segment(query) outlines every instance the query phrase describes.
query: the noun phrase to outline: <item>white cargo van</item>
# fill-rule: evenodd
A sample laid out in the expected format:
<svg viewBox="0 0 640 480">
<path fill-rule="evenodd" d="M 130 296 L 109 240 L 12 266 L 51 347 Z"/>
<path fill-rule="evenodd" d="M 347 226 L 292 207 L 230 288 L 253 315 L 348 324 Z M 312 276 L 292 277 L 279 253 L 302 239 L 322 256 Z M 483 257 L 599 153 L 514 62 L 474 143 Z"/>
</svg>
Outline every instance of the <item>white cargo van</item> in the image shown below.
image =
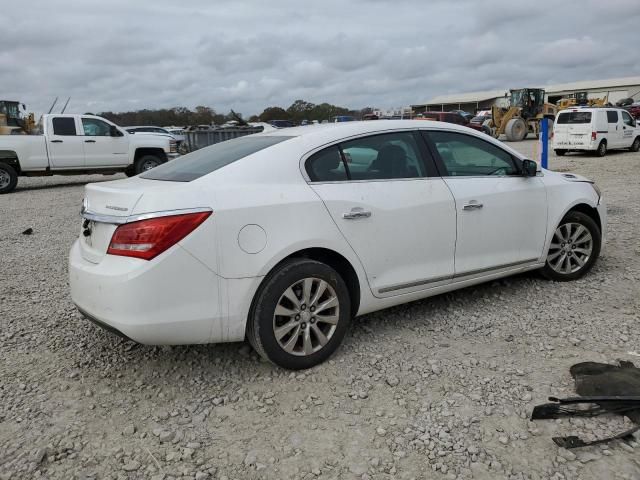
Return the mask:
<svg viewBox="0 0 640 480">
<path fill-rule="evenodd" d="M 599 156 L 605 156 L 608 149 L 629 149 L 636 152 L 640 149 L 640 129 L 631 115 L 624 109 L 602 107 L 600 108 L 572 108 L 560 111 L 556 118 L 553 129 L 552 145 L 557 155 L 561 156 L 570 151 L 594 151 Z"/>
</svg>

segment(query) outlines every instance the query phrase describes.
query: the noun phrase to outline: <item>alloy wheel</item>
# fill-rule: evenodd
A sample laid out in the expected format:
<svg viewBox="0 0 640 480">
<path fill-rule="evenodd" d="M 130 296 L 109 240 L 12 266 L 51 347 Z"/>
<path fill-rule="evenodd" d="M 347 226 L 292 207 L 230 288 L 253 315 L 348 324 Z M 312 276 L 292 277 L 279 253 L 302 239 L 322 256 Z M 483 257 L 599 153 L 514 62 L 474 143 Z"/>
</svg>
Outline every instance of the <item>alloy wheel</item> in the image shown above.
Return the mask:
<svg viewBox="0 0 640 480">
<path fill-rule="evenodd" d="M 153 160 L 146 160 L 142 165 L 141 167 L 142 171 L 147 171 L 152 169 L 158 166 L 159 165 L 158 162 L 157 162 Z"/>
<path fill-rule="evenodd" d="M 562 224 L 557 228 L 552 239 L 547 259 L 548 265 L 556 272 L 560 274 L 570 274 L 579 271 L 587 263 L 593 252 L 593 239 L 589 230 L 583 224 L 570 222 Z"/>
<path fill-rule="evenodd" d="M 330 340 L 334 334 L 339 320 L 339 299 L 333 287 L 325 281 L 319 278 L 309 277 L 298 281 L 287 288 L 281 296 L 277 303 L 273 318 L 273 332 L 278 343 L 283 350 L 292 355 L 303 356 L 310 355 L 322 349 Z"/>
<path fill-rule="evenodd" d="M 0 189 L 2 189 L 6 188 L 10 185 L 11 181 L 11 177 L 9 173 L 6 171 L 2 169 L 0 169 Z"/>
</svg>

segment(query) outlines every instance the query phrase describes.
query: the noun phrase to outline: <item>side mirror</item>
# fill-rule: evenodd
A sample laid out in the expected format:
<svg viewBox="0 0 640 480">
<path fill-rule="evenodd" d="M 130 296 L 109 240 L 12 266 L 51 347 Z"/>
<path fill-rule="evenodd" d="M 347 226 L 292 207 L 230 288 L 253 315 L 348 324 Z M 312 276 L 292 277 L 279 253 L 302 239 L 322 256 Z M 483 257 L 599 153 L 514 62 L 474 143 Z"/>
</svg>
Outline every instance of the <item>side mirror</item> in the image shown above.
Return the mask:
<svg viewBox="0 0 640 480">
<path fill-rule="evenodd" d="M 537 164 L 536 162 L 531 160 L 526 159 L 522 161 L 522 172 L 523 176 L 530 177 L 535 177 L 537 173 Z"/>
<path fill-rule="evenodd" d="M 111 125 L 110 128 L 110 136 L 115 137 L 123 136 L 123 134 L 113 125 Z"/>
</svg>

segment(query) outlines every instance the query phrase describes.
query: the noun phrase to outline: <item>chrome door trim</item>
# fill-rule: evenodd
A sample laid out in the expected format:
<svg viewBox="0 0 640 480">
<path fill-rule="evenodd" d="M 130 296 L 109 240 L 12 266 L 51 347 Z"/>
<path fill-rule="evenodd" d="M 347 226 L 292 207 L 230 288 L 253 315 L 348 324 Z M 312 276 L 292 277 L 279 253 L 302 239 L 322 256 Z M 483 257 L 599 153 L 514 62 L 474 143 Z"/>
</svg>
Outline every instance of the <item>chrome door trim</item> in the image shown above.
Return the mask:
<svg viewBox="0 0 640 480">
<path fill-rule="evenodd" d="M 427 279 L 384 287 L 377 290 L 378 294 L 388 293 L 400 290 L 433 284 L 448 280 L 464 281 L 472 277 L 486 273 L 493 273 L 501 270 L 538 263 L 538 258 L 534 258 L 526 260 L 504 264 L 495 267 L 491 267 L 464 272 L 451 275 Z"/>
</svg>

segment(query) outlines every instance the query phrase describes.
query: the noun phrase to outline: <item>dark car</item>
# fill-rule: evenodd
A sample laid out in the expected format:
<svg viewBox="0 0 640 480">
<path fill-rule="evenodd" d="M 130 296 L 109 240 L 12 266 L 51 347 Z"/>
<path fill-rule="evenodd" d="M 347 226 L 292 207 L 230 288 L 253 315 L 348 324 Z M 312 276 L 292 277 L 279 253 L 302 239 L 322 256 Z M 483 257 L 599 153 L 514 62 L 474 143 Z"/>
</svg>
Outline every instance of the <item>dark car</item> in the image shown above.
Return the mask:
<svg viewBox="0 0 640 480">
<path fill-rule="evenodd" d="M 273 120 L 269 122 L 273 127 L 278 128 L 286 128 L 293 127 L 294 125 L 293 121 L 287 120 Z"/>
<path fill-rule="evenodd" d="M 634 119 L 640 120 L 640 101 L 626 107 L 625 108 Z"/>
<path fill-rule="evenodd" d="M 456 112 L 424 112 L 419 116 L 415 118 L 419 120 L 423 120 L 440 121 L 450 123 L 466 126 L 469 122 L 464 116 Z"/>
<path fill-rule="evenodd" d="M 484 122 L 491 119 L 493 117 L 489 114 L 487 115 L 478 115 L 473 117 L 467 126 L 478 131 L 483 132 L 490 135 L 491 131 L 489 127 L 484 125 Z"/>
</svg>

